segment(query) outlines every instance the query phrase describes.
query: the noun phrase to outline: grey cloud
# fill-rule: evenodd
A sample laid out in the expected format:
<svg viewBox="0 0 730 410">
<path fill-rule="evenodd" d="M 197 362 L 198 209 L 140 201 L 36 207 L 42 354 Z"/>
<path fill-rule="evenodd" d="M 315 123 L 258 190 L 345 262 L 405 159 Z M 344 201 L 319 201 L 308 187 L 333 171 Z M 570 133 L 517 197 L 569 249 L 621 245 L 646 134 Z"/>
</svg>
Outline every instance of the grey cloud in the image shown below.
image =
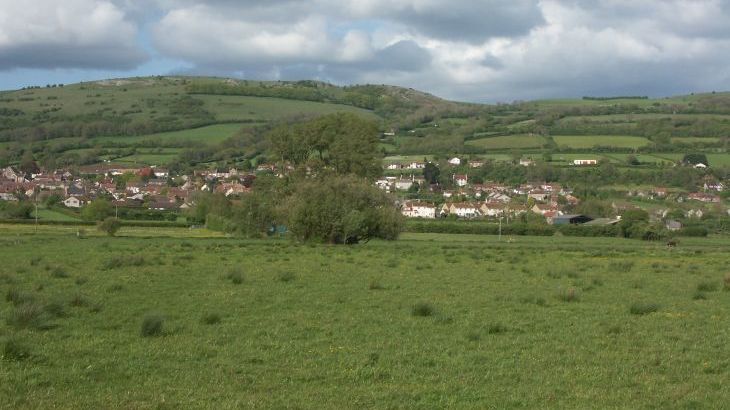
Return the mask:
<svg viewBox="0 0 730 410">
<path fill-rule="evenodd" d="M 534 27 L 544 22 L 537 0 L 514 0 L 510 1 L 488 0 L 478 2 L 454 0 L 448 2 L 444 2 L 439 7 L 427 8 L 421 8 L 412 6 L 402 9 L 394 16 L 396 21 L 413 28 L 424 35 L 441 39 L 480 43 L 492 37 L 511 37 L 525 34 Z"/>
<path fill-rule="evenodd" d="M 93 69 L 126 70 L 134 69 L 148 59 L 148 55 L 136 47 L 118 47 L 102 45 L 86 46 L 77 46 L 73 44 L 33 44 L 20 47 L 16 47 L 0 49 L 0 70 L 20 68 L 70 68 Z"/>
</svg>

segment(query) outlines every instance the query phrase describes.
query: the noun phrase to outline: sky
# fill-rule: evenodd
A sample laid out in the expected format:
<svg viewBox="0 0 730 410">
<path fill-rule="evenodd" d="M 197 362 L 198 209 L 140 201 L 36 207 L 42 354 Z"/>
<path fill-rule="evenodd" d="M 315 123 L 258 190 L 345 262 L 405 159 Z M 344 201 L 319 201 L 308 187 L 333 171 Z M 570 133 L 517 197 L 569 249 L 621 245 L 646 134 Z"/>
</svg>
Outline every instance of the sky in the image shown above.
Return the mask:
<svg viewBox="0 0 730 410">
<path fill-rule="evenodd" d="M 388 84 L 411 87 L 453 100 L 480 102 L 507 102 L 546 98 L 634 95 L 663 96 L 730 89 L 730 0 L 251 0 L 33 0 L 29 2 L 0 0 L 0 89 L 146 75 L 211 75 L 237 78 L 279 80 L 315 79 L 338 84 Z"/>
</svg>

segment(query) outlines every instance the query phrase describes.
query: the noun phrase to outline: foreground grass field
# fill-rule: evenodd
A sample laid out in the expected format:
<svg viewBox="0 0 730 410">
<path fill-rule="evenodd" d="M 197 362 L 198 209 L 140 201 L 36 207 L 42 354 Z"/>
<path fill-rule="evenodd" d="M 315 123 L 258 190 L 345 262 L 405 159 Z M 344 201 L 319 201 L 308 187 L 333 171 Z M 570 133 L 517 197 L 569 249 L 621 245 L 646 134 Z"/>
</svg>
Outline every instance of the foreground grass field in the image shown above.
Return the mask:
<svg viewBox="0 0 730 410">
<path fill-rule="evenodd" d="M 210 408 L 270 407 L 325 408 L 375 407 L 398 408 L 609 408 L 720 408 L 730 401 L 729 292 L 723 291 L 724 277 L 730 270 L 726 239 L 683 240 L 678 248 L 629 240 L 519 237 L 510 242 L 489 236 L 407 234 L 396 243 L 376 242 L 350 247 L 300 245 L 284 240 L 253 241 L 221 238 L 181 238 L 182 230 L 161 239 L 123 228 L 120 238 L 77 239 L 71 227 L 49 228 L 34 236 L 28 226 L 1 226 L 0 317 L 0 406 L 6 408 Z"/>
</svg>

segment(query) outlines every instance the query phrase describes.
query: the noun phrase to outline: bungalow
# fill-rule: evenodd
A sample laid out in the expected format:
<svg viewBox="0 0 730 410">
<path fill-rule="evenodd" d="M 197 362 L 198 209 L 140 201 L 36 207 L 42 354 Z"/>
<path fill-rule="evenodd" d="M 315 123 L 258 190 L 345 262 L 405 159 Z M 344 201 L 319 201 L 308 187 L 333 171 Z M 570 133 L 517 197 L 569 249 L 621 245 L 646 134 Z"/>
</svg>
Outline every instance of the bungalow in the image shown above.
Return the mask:
<svg viewBox="0 0 730 410">
<path fill-rule="evenodd" d="M 584 165 L 597 165 L 598 161 L 594 159 L 576 159 L 573 161 L 573 165 L 581 166 Z"/>
<path fill-rule="evenodd" d="M 77 196 L 71 196 L 69 197 L 63 201 L 64 206 L 71 208 L 80 208 L 85 205 L 88 201 L 86 198 Z"/>
<path fill-rule="evenodd" d="M 404 216 L 411 218 L 421 218 L 432 219 L 436 218 L 436 207 L 431 203 L 407 202 L 402 205 L 401 212 Z"/>
<path fill-rule="evenodd" d="M 461 165 L 461 159 L 457 158 L 459 157 L 454 157 L 450 159 L 449 158 L 448 162 L 450 165 L 457 166 Z"/>
</svg>

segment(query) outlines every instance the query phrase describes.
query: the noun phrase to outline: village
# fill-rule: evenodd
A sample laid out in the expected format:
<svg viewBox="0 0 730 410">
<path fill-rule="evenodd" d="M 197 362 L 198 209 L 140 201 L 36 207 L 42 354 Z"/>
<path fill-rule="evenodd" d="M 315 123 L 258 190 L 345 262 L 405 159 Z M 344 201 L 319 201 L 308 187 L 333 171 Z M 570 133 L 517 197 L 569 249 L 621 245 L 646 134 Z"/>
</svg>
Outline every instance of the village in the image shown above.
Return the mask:
<svg viewBox="0 0 730 410">
<path fill-rule="evenodd" d="M 538 182 L 514 185 L 471 179 L 469 171 L 485 166 L 483 160 L 467 160 L 454 157 L 440 164 L 429 161 L 413 161 L 384 164 L 384 176 L 375 180 L 375 185 L 392 196 L 402 215 L 407 218 L 509 221 L 522 217 L 543 218 L 546 223 L 555 225 L 570 224 L 605 225 L 616 224 L 626 209 L 647 208 L 653 220 L 665 220 L 667 229 L 678 230 L 683 226 L 677 219 L 689 218 L 700 219 L 708 213 L 730 215 L 730 211 L 723 199 L 726 183 L 707 176 L 702 186 L 690 192 L 662 187 L 626 190 L 622 198 L 611 198 L 611 216 L 601 217 L 580 212 L 582 200 L 573 188 L 556 183 Z M 96 199 L 106 200 L 116 210 L 142 210 L 168 216 L 180 215 L 194 206 L 197 193 L 217 193 L 234 200 L 252 191 L 255 178 L 263 174 L 282 176 L 292 167 L 261 163 L 252 171 L 230 170 L 197 170 L 187 175 L 172 175 L 166 168 L 146 166 L 142 167 L 101 164 L 80 167 L 72 171 L 63 169 L 26 174 L 13 167 L 4 168 L 0 177 L 0 201 L 24 201 L 49 204 L 77 213 Z M 428 166 L 449 177 L 443 182 L 429 183 L 423 175 Z M 574 166 L 596 166 L 595 162 L 576 160 Z M 534 166 L 532 159 L 522 159 L 518 165 L 526 167 Z"/>
</svg>

